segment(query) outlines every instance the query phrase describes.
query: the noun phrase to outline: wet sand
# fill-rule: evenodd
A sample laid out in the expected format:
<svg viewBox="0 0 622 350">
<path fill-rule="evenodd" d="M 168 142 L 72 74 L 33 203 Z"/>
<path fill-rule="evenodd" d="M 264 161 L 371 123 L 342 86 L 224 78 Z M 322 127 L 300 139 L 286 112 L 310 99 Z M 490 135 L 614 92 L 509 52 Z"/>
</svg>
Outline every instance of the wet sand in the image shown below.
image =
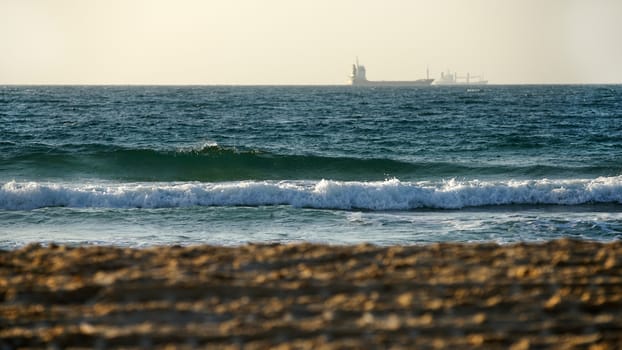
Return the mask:
<svg viewBox="0 0 622 350">
<path fill-rule="evenodd" d="M 421 246 L 378 247 L 373 245 L 331 246 L 310 244 L 272 245 L 165 247 L 130 249 L 103 247 L 28 246 L 18 250 L 0 252 L 0 349 L 23 348 L 214 348 L 249 349 L 275 347 L 288 348 L 394 348 L 571 349 L 622 349 L 622 241 L 606 244 L 565 239 L 541 244 L 437 244 Z"/>
</svg>

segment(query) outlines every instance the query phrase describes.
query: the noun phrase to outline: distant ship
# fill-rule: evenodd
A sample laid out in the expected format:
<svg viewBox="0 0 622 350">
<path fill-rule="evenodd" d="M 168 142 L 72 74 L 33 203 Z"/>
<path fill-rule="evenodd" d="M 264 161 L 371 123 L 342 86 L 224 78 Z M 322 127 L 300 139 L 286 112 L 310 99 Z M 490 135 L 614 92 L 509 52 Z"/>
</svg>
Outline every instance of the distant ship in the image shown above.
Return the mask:
<svg viewBox="0 0 622 350">
<path fill-rule="evenodd" d="M 484 85 L 488 84 L 488 81 L 481 78 L 481 76 L 473 76 L 469 73 L 465 76 L 458 76 L 457 73 L 451 73 L 449 70 L 445 73 L 441 72 L 441 78 L 433 83 L 436 85 L 462 85 L 460 86 L 469 85 Z"/>
<path fill-rule="evenodd" d="M 435 80 L 429 78 L 429 70 L 428 70 L 426 79 L 420 79 L 412 81 L 371 81 L 367 80 L 366 75 L 366 71 L 365 66 L 359 64 L 357 59 L 355 64 L 352 65 L 352 72 L 349 78 L 349 84 L 355 86 L 429 86 Z"/>
</svg>

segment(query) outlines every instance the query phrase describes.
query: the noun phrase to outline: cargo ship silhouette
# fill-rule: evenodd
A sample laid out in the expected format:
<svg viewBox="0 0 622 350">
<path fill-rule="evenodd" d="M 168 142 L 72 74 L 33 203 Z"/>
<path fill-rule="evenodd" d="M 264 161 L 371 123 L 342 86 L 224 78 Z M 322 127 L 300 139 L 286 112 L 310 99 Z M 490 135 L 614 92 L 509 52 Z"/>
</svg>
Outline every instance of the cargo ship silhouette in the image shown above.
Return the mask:
<svg viewBox="0 0 622 350">
<path fill-rule="evenodd" d="M 352 65 L 352 72 L 349 78 L 349 84 L 355 86 L 429 86 L 435 80 L 429 78 L 429 69 L 427 72 L 427 77 L 424 79 L 420 79 L 412 81 L 371 81 L 367 79 L 366 74 L 366 69 L 364 65 L 359 64 L 357 57 L 356 63 Z"/>
<path fill-rule="evenodd" d="M 454 73 L 448 70 L 447 72 L 441 72 L 441 78 L 434 82 L 435 85 L 484 85 L 488 84 L 488 80 L 484 80 L 481 76 L 474 76 L 469 73 L 466 74 L 466 76 L 458 76 L 458 74 L 454 72 Z"/>
</svg>

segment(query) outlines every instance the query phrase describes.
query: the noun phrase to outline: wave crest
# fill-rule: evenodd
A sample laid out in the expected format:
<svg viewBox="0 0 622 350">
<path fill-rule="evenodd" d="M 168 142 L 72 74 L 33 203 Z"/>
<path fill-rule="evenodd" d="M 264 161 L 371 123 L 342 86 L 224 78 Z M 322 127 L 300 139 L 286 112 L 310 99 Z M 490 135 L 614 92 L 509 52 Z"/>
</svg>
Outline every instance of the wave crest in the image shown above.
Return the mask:
<svg viewBox="0 0 622 350">
<path fill-rule="evenodd" d="M 560 205 L 577 205 L 591 203 L 622 203 L 622 176 L 591 179 L 503 181 L 458 181 L 454 179 L 440 182 L 403 182 L 396 179 L 372 182 L 322 180 L 318 181 L 244 181 L 217 183 L 143 183 L 121 184 L 70 184 L 9 181 L 0 187 L 0 210 L 26 210 L 49 207 L 94 208 L 169 208 L 199 206 L 245 206 L 288 205 L 299 207 L 327 209 L 398 210 L 410 210 L 422 208 L 447 209 L 458 209 L 468 207 L 520 204 L 527 205 L 549 204 Z"/>
<path fill-rule="evenodd" d="M 325 178 L 346 181 L 380 181 L 390 176 L 412 181 L 432 178 L 497 176 L 526 178 L 553 177 L 588 177 L 618 174 L 620 169 L 607 164 L 578 165 L 542 164 L 513 164 L 481 163 L 465 161 L 439 161 L 424 157 L 418 160 L 355 157 L 348 155 L 286 154 L 251 148 L 239 148 L 220 145 L 212 141 L 199 145 L 172 150 L 114 147 L 97 144 L 85 145 L 67 145 L 56 147 L 38 145 L 0 152 L 0 166 L 4 179 L 28 179 L 33 177 L 50 181 L 57 179 L 96 179 L 129 182 L 152 181 L 156 182 L 177 181 L 191 181 L 212 182 L 254 180 L 317 180 Z"/>
</svg>

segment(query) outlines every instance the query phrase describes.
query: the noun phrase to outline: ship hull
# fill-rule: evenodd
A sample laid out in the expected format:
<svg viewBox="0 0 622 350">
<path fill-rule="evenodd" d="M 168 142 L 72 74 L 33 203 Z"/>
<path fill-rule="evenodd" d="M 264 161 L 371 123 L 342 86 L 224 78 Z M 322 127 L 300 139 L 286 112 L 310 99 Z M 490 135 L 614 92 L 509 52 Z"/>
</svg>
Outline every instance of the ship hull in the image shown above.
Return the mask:
<svg viewBox="0 0 622 350">
<path fill-rule="evenodd" d="M 397 87 L 420 86 L 430 86 L 435 79 L 420 79 L 413 81 L 352 81 L 351 84 L 353 86 L 380 86 Z"/>
<path fill-rule="evenodd" d="M 469 82 L 441 82 L 437 81 L 433 84 L 439 86 L 472 86 L 487 85 L 489 81 Z"/>
</svg>

